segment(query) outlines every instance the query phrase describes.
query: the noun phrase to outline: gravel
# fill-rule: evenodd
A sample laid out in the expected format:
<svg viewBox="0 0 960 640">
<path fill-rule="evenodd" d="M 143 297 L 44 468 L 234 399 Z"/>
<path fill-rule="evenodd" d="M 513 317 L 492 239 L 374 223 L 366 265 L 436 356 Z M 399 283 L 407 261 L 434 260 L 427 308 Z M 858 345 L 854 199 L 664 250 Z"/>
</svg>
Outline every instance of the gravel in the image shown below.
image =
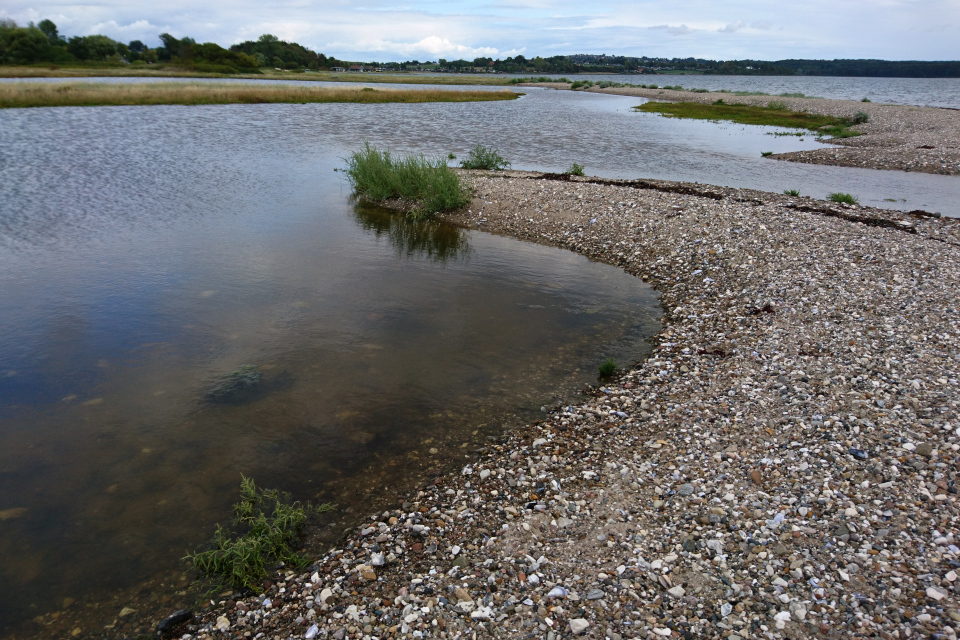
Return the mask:
<svg viewBox="0 0 960 640">
<path fill-rule="evenodd" d="M 960 625 L 957 472 L 960 461 L 958 366 L 960 359 L 960 277 L 956 222 L 753 192 L 665 182 L 609 183 L 545 180 L 535 173 L 469 174 L 477 193 L 470 210 L 450 219 L 458 224 L 570 249 L 619 266 L 659 289 L 667 313 L 653 356 L 574 404 L 553 409 L 542 421 L 504 435 L 469 464 L 422 487 L 391 509 L 370 516 L 307 570 L 279 573 L 262 596 L 225 597 L 176 630 L 181 638 L 570 638 L 686 638 L 913 637 L 954 638 Z"/>
<path fill-rule="evenodd" d="M 869 122 L 853 127 L 861 136 L 830 141 L 835 147 L 770 155 L 773 159 L 816 164 L 922 172 L 946 175 L 960 175 L 960 110 L 934 107 L 926 107 L 816 98 L 795 98 L 775 96 L 737 96 L 733 94 L 716 92 L 698 93 L 665 89 L 611 88 L 602 89 L 594 87 L 587 90 L 591 92 L 635 96 L 660 101 L 712 103 L 721 98 L 728 104 L 747 104 L 765 106 L 772 101 L 782 102 L 791 110 L 843 117 L 850 117 L 861 111 L 869 114 Z M 566 89 L 569 85 L 561 83 L 537 83 L 524 86 Z"/>
</svg>

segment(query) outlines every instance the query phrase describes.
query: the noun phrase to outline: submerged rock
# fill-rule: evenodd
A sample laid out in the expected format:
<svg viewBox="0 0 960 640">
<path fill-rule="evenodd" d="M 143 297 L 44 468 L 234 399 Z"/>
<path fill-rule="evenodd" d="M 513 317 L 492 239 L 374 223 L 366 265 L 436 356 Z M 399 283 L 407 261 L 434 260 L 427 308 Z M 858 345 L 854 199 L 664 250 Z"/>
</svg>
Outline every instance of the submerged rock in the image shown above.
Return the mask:
<svg viewBox="0 0 960 640">
<path fill-rule="evenodd" d="M 241 365 L 238 369 L 220 378 L 207 393 L 205 397 L 206 401 L 215 404 L 238 404 L 250 401 L 263 390 L 263 374 L 253 365 Z"/>
</svg>

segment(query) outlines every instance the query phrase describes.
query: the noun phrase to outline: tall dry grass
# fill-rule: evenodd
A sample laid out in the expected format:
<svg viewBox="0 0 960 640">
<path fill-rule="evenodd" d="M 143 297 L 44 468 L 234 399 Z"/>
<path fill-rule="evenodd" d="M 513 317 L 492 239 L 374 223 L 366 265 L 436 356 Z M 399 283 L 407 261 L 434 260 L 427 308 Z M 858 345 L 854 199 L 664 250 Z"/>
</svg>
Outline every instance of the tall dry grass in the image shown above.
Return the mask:
<svg viewBox="0 0 960 640">
<path fill-rule="evenodd" d="M 147 105 L 186 105 L 284 103 L 399 103 L 456 102 L 510 100 L 520 95 L 510 91 L 465 91 L 424 89 L 408 90 L 404 89 L 334 88 L 311 86 L 279 86 L 246 84 L 194 83 L 109 84 L 93 83 L 24 83 L 0 83 L 0 108 Z"/>
</svg>

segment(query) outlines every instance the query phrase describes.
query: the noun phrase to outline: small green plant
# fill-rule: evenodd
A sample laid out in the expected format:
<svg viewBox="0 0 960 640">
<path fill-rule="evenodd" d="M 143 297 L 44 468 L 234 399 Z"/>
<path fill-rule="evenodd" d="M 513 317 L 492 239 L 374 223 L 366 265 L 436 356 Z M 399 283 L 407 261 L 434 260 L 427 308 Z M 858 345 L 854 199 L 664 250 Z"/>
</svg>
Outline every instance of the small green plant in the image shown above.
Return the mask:
<svg viewBox="0 0 960 640">
<path fill-rule="evenodd" d="M 258 489 L 253 480 L 242 476 L 240 490 L 240 502 L 234 505 L 234 530 L 231 534 L 218 524 L 211 549 L 188 555 L 187 559 L 202 573 L 236 589 L 248 588 L 257 592 L 269 570 L 279 563 L 295 567 L 303 567 L 308 561 L 294 550 L 306 520 L 308 509 L 321 513 L 332 510 L 335 506 L 327 503 L 317 507 L 289 501 L 288 497 L 275 490 Z"/>
<path fill-rule="evenodd" d="M 449 154 L 448 152 L 448 158 L 449 160 L 453 160 L 457 158 L 457 157 L 454 153 L 450 152 Z"/>
<path fill-rule="evenodd" d="M 657 84 L 650 84 L 646 86 L 649 89 L 657 89 L 659 88 Z"/>
<path fill-rule="evenodd" d="M 869 114 L 865 112 L 861 111 L 855 114 L 850 120 L 852 125 L 867 123 L 869 120 Z"/>
<path fill-rule="evenodd" d="M 767 104 L 767 108 L 773 110 L 778 110 L 778 111 L 787 109 L 787 104 L 783 101 L 771 101 Z"/>
<path fill-rule="evenodd" d="M 613 375 L 617 370 L 617 366 L 613 358 L 609 358 L 599 365 L 598 369 L 601 377 L 609 377 Z"/>
<path fill-rule="evenodd" d="M 374 202 L 381 202 L 392 199 L 400 199 L 406 202 L 414 217 L 425 218 L 442 211 L 461 208 L 470 202 L 470 195 L 461 183 L 460 177 L 448 166 L 442 157 L 431 159 L 421 155 L 392 156 L 389 151 L 382 151 L 366 143 L 364 148 L 353 153 L 346 159 L 347 167 L 345 171 L 357 194 Z"/>
<path fill-rule="evenodd" d="M 576 163 L 573 163 L 569 169 L 565 173 L 566 175 L 577 176 L 584 176 L 584 165 Z"/>
<path fill-rule="evenodd" d="M 772 155 L 773 155 L 773 151 L 764 151 L 762 152 L 761 153 L 762 157 L 768 157 Z"/>
<path fill-rule="evenodd" d="M 872 102 L 871 101 L 869 98 L 865 97 L 863 98 L 862 98 L 861 102 L 868 103 Z"/>
<path fill-rule="evenodd" d="M 722 98 L 717 100 L 712 103 L 714 105 L 725 105 L 727 104 Z"/>
<path fill-rule="evenodd" d="M 783 194 L 790 196 L 794 196 L 795 197 L 800 196 L 800 192 L 798 190 L 794 189 L 787 189 L 783 191 Z"/>
<path fill-rule="evenodd" d="M 828 199 L 833 202 L 837 203 L 850 204 L 856 204 L 859 202 L 856 197 L 848 193 L 837 192 L 835 193 L 831 193 L 828 195 Z"/>
<path fill-rule="evenodd" d="M 488 148 L 478 144 L 469 152 L 468 156 L 465 160 L 461 161 L 460 166 L 465 169 L 496 170 L 502 170 L 509 167 L 511 163 L 505 159 L 494 148 Z"/>
</svg>

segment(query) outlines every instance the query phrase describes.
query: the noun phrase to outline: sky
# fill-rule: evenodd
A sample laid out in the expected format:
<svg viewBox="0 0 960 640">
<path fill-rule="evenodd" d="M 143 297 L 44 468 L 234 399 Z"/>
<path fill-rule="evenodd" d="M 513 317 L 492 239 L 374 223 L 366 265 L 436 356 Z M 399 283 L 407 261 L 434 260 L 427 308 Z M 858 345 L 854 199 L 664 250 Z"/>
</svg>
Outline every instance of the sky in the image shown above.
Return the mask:
<svg viewBox="0 0 960 640">
<path fill-rule="evenodd" d="M 960 0 L 657 0 L 594 0 L 590 2 L 566 0 L 395 0 L 324 0 L 281 0 L 274 2 L 243 0 L 165 0 L 161 2 L 118 0 L 89 0 L 82 4 L 51 0 L 3 0 L 0 16 L 24 24 L 50 18 L 66 36 L 99 33 L 123 42 L 138 39 L 151 46 L 159 45 L 159 32 L 227 46 L 268 33 L 341 59 L 388 61 L 448 59 L 524 55 L 528 57 L 583 53 L 659 57 L 695 57 L 712 59 L 873 58 L 896 60 L 960 60 Z"/>
</svg>

